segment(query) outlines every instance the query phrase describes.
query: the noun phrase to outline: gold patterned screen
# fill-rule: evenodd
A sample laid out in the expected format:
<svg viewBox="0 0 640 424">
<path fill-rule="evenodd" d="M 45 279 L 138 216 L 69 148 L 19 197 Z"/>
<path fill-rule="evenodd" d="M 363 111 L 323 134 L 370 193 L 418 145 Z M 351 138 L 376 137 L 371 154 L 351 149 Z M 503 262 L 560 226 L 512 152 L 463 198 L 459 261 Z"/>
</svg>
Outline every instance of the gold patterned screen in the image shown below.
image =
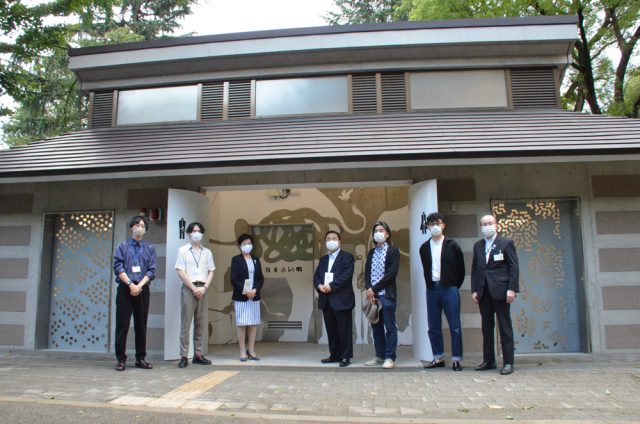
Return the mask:
<svg viewBox="0 0 640 424">
<path fill-rule="evenodd" d="M 513 239 L 518 252 L 520 271 L 520 294 L 511 309 L 517 353 L 548 352 L 578 352 L 586 350 L 583 281 L 582 246 L 579 223 L 579 212 L 577 200 L 571 199 L 492 201 L 492 209 L 497 218 L 498 232 Z"/>
<path fill-rule="evenodd" d="M 62 214 L 56 216 L 54 233 L 52 279 L 51 285 L 48 347 L 54 349 L 106 352 L 108 348 L 111 265 L 111 259 L 113 232 L 113 215 L 109 212 L 96 213 L 86 212 Z"/>
</svg>

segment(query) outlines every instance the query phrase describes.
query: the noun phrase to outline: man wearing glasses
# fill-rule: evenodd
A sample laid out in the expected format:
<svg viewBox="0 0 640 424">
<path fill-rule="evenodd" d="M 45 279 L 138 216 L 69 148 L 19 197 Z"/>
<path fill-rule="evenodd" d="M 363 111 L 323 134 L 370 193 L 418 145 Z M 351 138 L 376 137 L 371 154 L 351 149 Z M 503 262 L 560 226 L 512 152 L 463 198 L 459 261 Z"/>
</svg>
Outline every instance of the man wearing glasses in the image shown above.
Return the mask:
<svg viewBox="0 0 640 424">
<path fill-rule="evenodd" d="M 124 371 L 126 367 L 126 341 L 132 314 L 134 321 L 136 361 L 135 366 L 142 369 L 153 369 L 152 365 L 146 361 L 146 335 L 150 293 L 148 284 L 154 279 L 157 265 L 156 252 L 154 246 L 142 240 L 148 226 L 146 218 L 142 216 L 135 216 L 129 222 L 129 226 L 132 236 L 130 240 L 122 242 L 116 248 L 113 259 L 114 271 L 116 275 L 117 290 L 116 301 L 116 318 L 115 351 L 117 359 L 116 371 Z"/>
</svg>

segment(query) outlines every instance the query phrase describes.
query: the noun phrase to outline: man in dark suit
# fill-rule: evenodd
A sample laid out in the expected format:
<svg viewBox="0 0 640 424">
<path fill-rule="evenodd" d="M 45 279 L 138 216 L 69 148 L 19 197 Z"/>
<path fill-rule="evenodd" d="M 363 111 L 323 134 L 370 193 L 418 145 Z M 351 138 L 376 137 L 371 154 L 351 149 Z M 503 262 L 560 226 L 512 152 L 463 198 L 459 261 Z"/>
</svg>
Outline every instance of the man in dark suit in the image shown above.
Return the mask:
<svg viewBox="0 0 640 424">
<path fill-rule="evenodd" d="M 463 285 L 465 274 L 465 269 L 463 253 L 457 242 L 445 236 L 443 232 L 446 226 L 443 214 L 435 212 L 426 217 L 431 238 L 421 245 L 419 250 L 427 291 L 426 295 L 428 323 L 429 327 L 428 334 L 434 359 L 428 364 L 424 365 L 424 368 L 436 368 L 445 366 L 442 327 L 442 312 L 446 316 L 451 335 L 452 357 L 452 369 L 457 372 L 462 370 L 461 362 L 463 357 L 462 328 L 460 314 L 460 307 L 461 303 L 459 289 Z"/>
<path fill-rule="evenodd" d="M 484 238 L 474 244 L 471 283 L 473 301 L 479 305 L 481 317 L 483 340 L 483 362 L 474 368 L 477 372 L 496 368 L 494 344 L 494 313 L 497 318 L 503 357 L 503 367 L 499 373 L 505 375 L 513 373 L 514 355 L 514 340 L 512 324 L 510 313 L 510 305 L 514 301 L 519 290 L 519 273 L 518 260 L 514 243 L 511 239 L 497 235 L 496 228 L 496 219 L 492 214 L 481 217 L 480 224 Z"/>
<path fill-rule="evenodd" d="M 324 363 L 330 363 L 339 362 L 340 367 L 348 366 L 353 355 L 352 326 L 352 311 L 355 306 L 355 296 L 352 284 L 352 279 L 354 271 L 354 256 L 340 249 L 340 234 L 335 231 L 328 231 L 325 236 L 325 241 L 328 254 L 321 257 L 314 273 L 313 284 L 319 295 L 318 308 L 322 310 L 329 343 L 330 356 L 320 361 Z"/>
</svg>

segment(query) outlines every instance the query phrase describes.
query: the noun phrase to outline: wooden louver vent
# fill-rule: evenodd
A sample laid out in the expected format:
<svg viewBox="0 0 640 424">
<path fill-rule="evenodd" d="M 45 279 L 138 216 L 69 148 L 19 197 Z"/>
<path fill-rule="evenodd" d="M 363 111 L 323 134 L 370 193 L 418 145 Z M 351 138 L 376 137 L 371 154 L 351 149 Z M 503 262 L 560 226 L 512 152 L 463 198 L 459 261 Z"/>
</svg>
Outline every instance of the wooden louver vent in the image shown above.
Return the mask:
<svg viewBox="0 0 640 424">
<path fill-rule="evenodd" d="M 402 72 L 398 74 L 382 74 L 381 77 L 382 105 L 382 112 L 389 112 L 406 111 L 406 93 L 405 76 Z"/>
<path fill-rule="evenodd" d="M 377 113 L 376 82 L 376 77 L 374 73 L 369 75 L 352 75 L 352 89 L 353 109 L 353 113 Z"/>
<path fill-rule="evenodd" d="M 559 108 L 557 99 L 555 77 L 553 69 L 549 68 L 537 69 L 510 69 L 513 108 Z"/>
<path fill-rule="evenodd" d="M 224 83 L 220 82 L 218 83 L 211 83 L 203 84 L 202 90 L 201 120 L 218 120 L 223 119 L 223 109 L 224 87 Z"/>
<path fill-rule="evenodd" d="M 251 117 L 251 81 L 231 81 L 229 85 L 228 118 L 247 118 Z"/>
<path fill-rule="evenodd" d="M 106 128 L 112 126 L 113 110 L 113 91 L 107 92 L 99 92 L 93 93 L 92 99 L 91 128 Z"/>
</svg>

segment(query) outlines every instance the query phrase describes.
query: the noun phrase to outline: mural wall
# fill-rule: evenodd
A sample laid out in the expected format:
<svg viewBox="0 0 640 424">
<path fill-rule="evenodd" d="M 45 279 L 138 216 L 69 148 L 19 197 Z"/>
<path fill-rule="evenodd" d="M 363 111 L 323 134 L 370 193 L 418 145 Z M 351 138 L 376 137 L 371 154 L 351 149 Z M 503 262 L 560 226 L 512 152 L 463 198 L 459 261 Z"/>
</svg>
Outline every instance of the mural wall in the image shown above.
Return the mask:
<svg viewBox="0 0 640 424">
<path fill-rule="evenodd" d="M 307 328 L 306 341 L 326 343 L 321 313 L 316 313 L 316 302 L 311 277 L 318 258 L 325 253 L 324 236 L 327 230 L 338 230 L 342 236 L 342 248 L 354 255 L 356 260 L 353 284 L 356 295 L 356 307 L 354 311 L 354 342 L 361 344 L 372 344 L 370 326 L 361 313 L 361 305 L 364 298 L 364 269 L 367 251 L 372 247 L 370 234 L 372 225 L 379 219 L 388 222 L 392 230 L 392 242 L 400 248 L 402 255 L 398 282 L 399 296 L 397 317 L 400 344 L 411 344 L 410 314 L 411 304 L 408 248 L 409 244 L 408 219 L 408 187 L 294 189 L 284 198 L 274 195 L 272 190 L 258 190 L 208 193 L 211 205 L 209 226 L 207 230 L 217 269 L 214 281 L 214 290 L 209 296 L 211 344 L 232 343 L 236 341 L 229 274 L 231 258 L 239 253 L 236 243 L 238 234 L 259 232 L 257 250 L 261 255 L 265 277 L 265 290 L 261 308 L 263 323 L 257 335 L 266 340 L 287 340 L 286 329 L 275 332 L 269 329 L 269 321 L 299 321 L 292 314 L 292 310 L 305 309 L 302 327 Z M 279 287 L 274 298 L 270 298 L 271 287 Z M 306 283 L 306 290 L 301 288 Z"/>
</svg>

